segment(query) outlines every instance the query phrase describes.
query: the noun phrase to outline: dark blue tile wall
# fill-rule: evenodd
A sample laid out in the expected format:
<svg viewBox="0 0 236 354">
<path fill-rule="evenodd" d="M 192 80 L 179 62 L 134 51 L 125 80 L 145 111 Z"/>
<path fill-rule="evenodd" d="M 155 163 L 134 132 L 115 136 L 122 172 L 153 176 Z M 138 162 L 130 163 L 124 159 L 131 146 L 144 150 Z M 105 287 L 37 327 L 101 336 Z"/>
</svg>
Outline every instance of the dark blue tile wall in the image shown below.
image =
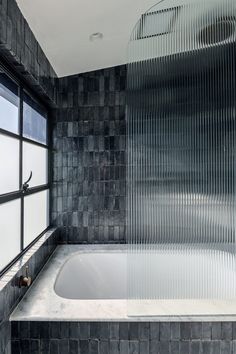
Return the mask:
<svg viewBox="0 0 236 354">
<path fill-rule="evenodd" d="M 44 99 L 51 105 L 55 104 L 56 100 L 56 80 L 57 76 L 39 44 L 32 32 L 28 24 L 24 18 L 15 0 L 0 0 L 0 58 L 6 60 L 9 65 L 13 68 L 14 72 L 16 72 Z"/>
<path fill-rule="evenodd" d="M 22 298 L 27 290 L 26 288 L 19 288 L 19 278 L 24 272 L 25 263 L 24 259 L 28 258 L 27 263 L 29 267 L 29 273 L 33 280 L 34 280 L 36 276 L 49 258 L 58 243 L 59 235 L 59 231 L 55 230 L 53 231 L 49 231 L 24 255 L 22 257 L 0 280 L 0 354 L 8 354 L 10 349 L 11 335 L 9 319 L 9 315 Z"/>
<path fill-rule="evenodd" d="M 53 166 L 53 206 L 52 219 L 54 225 L 60 227 L 65 241 L 71 243 L 78 243 L 85 242 L 92 243 L 125 242 L 125 185 L 126 163 L 125 144 L 126 135 L 125 104 L 126 66 L 120 66 L 59 79 L 58 99 L 59 107 L 55 112 L 53 128 L 53 147 L 54 151 Z"/>
<path fill-rule="evenodd" d="M 12 322 L 13 354 L 25 354 L 29 353 L 40 354 L 236 354 L 236 322 L 230 322 L 140 322 L 36 322 Z M 208 335 L 206 336 L 206 327 Z"/>
</svg>

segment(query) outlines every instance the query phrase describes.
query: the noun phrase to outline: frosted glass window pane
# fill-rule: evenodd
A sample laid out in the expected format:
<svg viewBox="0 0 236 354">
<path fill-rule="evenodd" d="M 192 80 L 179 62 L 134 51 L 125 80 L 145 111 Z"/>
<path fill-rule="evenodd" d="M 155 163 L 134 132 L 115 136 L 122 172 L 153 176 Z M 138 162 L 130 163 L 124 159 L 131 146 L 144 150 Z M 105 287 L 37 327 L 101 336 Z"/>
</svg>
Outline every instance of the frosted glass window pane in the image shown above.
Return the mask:
<svg viewBox="0 0 236 354">
<path fill-rule="evenodd" d="M 28 138 L 39 142 L 45 144 L 47 143 L 47 126 L 46 113 L 41 107 L 38 103 L 31 99 L 28 95 L 24 94 L 23 111 L 23 135 Z"/>
<path fill-rule="evenodd" d="M 29 186 L 32 187 L 45 184 L 48 182 L 47 174 L 48 172 L 48 150 L 39 146 L 32 144 L 24 142 L 23 145 L 23 181 L 27 180 L 30 174 L 30 170 L 33 173 L 32 178 L 29 183 Z"/>
<path fill-rule="evenodd" d="M 19 123 L 18 112 L 19 102 L 18 93 L 18 89 L 17 85 L 12 82 L 4 73 L 0 73 L 0 128 L 18 134 L 19 130 Z"/>
<path fill-rule="evenodd" d="M 19 190 L 19 140 L 0 134 L 0 194 L 3 194 Z"/>
<path fill-rule="evenodd" d="M 17 256 L 20 252 L 20 199 L 5 203 L 0 205 L 0 223 L 1 227 L 0 240 L 1 244 L 0 251 L 0 271 Z"/>
<path fill-rule="evenodd" d="M 49 194 L 48 190 L 42 192 L 36 193 L 28 196 L 24 198 L 24 248 L 28 245 L 38 236 L 49 226 Z"/>
</svg>

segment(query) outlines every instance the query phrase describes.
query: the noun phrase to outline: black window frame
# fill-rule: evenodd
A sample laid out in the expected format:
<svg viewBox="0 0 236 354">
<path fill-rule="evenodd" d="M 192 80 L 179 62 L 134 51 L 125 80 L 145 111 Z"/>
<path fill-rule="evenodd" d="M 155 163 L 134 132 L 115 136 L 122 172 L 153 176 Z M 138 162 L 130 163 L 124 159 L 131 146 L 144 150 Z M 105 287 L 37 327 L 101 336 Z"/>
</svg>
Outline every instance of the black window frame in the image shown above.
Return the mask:
<svg viewBox="0 0 236 354">
<path fill-rule="evenodd" d="M 0 277 L 25 253 L 34 245 L 51 226 L 50 218 L 51 212 L 51 142 L 49 118 L 50 114 L 50 110 L 34 92 L 29 87 L 13 74 L 11 72 L 4 64 L 0 63 L 0 72 L 4 73 L 13 83 L 17 85 L 18 89 L 19 106 L 18 109 L 18 134 L 0 128 L 0 134 L 12 138 L 17 139 L 19 143 L 19 189 L 10 193 L 0 194 L 0 205 L 15 200 L 20 200 L 20 253 L 2 269 L 0 269 Z M 36 235 L 33 241 L 26 247 L 24 247 L 24 198 L 28 196 L 40 192 L 47 190 L 49 191 L 49 203 L 48 207 L 49 213 L 49 226 L 38 235 Z M 23 192 L 22 188 L 24 181 L 22 180 L 23 170 L 23 143 L 25 142 L 47 149 L 47 183 L 39 186 L 31 187 L 25 192 Z M 47 131 L 46 144 L 41 143 L 29 138 L 23 136 L 23 95 L 24 93 L 39 105 L 46 114 L 45 118 L 47 126 Z"/>
</svg>

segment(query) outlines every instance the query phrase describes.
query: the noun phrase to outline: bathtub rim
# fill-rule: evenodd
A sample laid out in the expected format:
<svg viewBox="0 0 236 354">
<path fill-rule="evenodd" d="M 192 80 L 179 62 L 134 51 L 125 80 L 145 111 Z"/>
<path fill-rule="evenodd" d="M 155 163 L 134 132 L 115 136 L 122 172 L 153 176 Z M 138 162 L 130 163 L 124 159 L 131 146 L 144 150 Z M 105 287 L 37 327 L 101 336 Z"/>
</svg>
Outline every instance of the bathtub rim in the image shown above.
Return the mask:
<svg viewBox="0 0 236 354">
<path fill-rule="evenodd" d="M 210 315 L 206 314 L 192 315 L 162 315 L 130 316 L 127 315 L 127 300 L 89 300 L 67 299 L 61 297 L 55 293 L 54 288 L 55 280 L 61 267 L 69 257 L 77 253 L 89 253 L 94 252 L 103 253 L 107 251 L 116 253 L 123 252 L 127 249 L 127 245 L 123 244 L 110 244 L 88 245 L 59 245 L 56 249 L 39 274 L 28 291 L 12 313 L 10 317 L 10 321 L 60 321 L 99 322 L 103 321 L 108 322 L 114 321 L 115 322 L 135 322 L 139 321 L 146 322 L 154 322 L 158 321 L 173 322 L 197 322 L 220 321 L 224 322 L 231 321 L 236 321 L 236 315 L 232 314 Z M 73 308 L 78 310 L 78 306 L 82 313 L 74 313 Z M 102 310 L 95 315 L 94 314 L 101 306 Z M 57 307 L 53 308 L 56 302 Z M 86 310 L 82 311 L 85 305 Z"/>
</svg>

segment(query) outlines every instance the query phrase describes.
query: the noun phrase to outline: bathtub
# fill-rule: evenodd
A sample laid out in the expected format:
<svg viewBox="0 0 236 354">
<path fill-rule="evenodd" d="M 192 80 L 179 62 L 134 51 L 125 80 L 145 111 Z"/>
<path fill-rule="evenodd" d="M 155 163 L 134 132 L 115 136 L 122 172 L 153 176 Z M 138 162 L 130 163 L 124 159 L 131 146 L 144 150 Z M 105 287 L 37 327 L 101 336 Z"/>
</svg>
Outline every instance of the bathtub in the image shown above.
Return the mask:
<svg viewBox="0 0 236 354">
<path fill-rule="evenodd" d="M 11 321 L 120 321 L 154 321 L 158 320 L 173 321 L 192 321 L 201 317 L 201 321 L 231 320 L 236 312 L 236 300 L 229 301 L 219 300 L 215 301 L 190 299 L 178 300 L 127 300 L 127 257 L 125 245 L 62 245 L 57 248 L 25 296 L 14 311 L 11 317 Z"/>
<path fill-rule="evenodd" d="M 82 253 L 79 252 L 68 259 L 62 267 L 57 277 L 55 284 L 55 291 L 58 296 L 69 299 L 81 299 L 85 300 L 100 299 L 127 299 L 127 257 L 126 253 L 120 252 L 98 252 Z"/>
</svg>

